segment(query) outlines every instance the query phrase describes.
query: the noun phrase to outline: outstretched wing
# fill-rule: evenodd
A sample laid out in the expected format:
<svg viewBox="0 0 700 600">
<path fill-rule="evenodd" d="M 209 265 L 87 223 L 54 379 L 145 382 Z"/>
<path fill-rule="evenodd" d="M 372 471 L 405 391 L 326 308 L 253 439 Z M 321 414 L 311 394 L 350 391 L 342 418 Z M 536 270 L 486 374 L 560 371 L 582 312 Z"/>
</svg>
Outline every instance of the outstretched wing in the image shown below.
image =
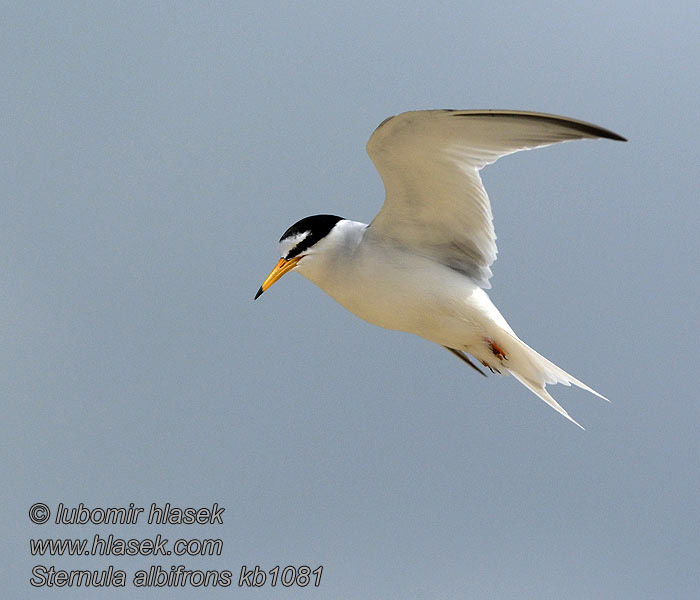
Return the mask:
<svg viewBox="0 0 700 600">
<path fill-rule="evenodd" d="M 387 119 L 379 125 L 368 141 L 367 150 L 382 178 L 386 191 L 385 203 L 371 224 L 368 232 L 387 238 L 413 252 L 433 259 L 465 274 L 482 287 L 490 287 L 488 281 L 492 274 L 490 266 L 495 260 L 497 251 L 490 202 L 478 172 L 481 168 L 503 156 L 517 151 L 583 138 L 604 138 L 625 141 L 622 137 L 610 131 L 588 123 L 564 117 L 531 112 L 488 110 L 429 110 L 407 112 Z"/>
</svg>

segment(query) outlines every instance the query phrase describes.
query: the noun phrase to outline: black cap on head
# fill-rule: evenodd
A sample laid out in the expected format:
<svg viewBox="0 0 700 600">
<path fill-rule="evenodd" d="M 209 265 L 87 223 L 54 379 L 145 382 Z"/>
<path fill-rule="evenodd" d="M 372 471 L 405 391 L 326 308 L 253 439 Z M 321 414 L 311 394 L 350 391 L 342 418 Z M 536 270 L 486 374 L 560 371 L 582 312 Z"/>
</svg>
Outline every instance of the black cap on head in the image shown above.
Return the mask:
<svg viewBox="0 0 700 600">
<path fill-rule="evenodd" d="M 284 257 L 286 259 L 290 259 L 302 253 L 327 235 L 339 221 L 344 218 L 333 215 L 314 215 L 302 219 L 287 229 L 280 239 L 280 243 L 288 239 L 298 237 L 299 239 L 298 243 L 290 248 Z"/>
</svg>

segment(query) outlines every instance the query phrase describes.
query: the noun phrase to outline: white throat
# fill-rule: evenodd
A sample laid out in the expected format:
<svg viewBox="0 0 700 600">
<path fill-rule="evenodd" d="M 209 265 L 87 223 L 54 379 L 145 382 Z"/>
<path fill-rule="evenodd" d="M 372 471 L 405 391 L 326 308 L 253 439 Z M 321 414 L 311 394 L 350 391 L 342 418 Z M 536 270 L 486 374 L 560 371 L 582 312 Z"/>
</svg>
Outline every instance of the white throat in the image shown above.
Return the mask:
<svg viewBox="0 0 700 600">
<path fill-rule="evenodd" d="M 330 294 L 329 286 L 346 270 L 362 241 L 365 232 L 368 225 L 364 223 L 342 219 L 333 228 L 328 234 L 314 245 L 312 251 L 302 258 L 295 270 Z"/>
</svg>

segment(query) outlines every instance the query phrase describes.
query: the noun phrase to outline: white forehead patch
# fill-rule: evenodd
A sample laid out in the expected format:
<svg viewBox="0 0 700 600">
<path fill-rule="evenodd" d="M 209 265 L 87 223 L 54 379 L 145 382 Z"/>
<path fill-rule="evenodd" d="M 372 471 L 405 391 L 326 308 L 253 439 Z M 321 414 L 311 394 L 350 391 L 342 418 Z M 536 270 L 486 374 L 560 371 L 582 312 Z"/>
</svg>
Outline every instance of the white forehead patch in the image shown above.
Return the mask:
<svg viewBox="0 0 700 600">
<path fill-rule="evenodd" d="M 282 239 L 279 244 L 279 252 L 281 257 L 286 257 L 289 252 L 310 235 L 310 231 L 307 230 L 301 233 L 296 234 Z"/>
</svg>

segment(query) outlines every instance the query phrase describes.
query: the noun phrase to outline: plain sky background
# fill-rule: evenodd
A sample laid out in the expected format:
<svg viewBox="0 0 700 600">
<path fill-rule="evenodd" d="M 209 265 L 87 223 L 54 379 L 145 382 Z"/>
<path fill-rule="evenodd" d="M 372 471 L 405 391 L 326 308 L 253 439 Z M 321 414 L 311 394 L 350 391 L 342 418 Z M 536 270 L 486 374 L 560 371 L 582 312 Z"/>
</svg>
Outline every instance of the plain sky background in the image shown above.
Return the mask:
<svg viewBox="0 0 700 600">
<path fill-rule="evenodd" d="M 286 3 L 240 1 L 216 3 L 3 3 L 1 32 L 0 374 L 2 463 L 0 560 L 6 598 L 523 598 L 697 598 L 700 593 L 700 457 L 698 369 L 698 183 L 700 11 L 696 2 L 632 3 Z M 555 386 L 550 391 L 587 430 L 578 430 L 510 377 L 481 377 L 436 345 L 360 322 L 299 275 L 288 275 L 255 303 L 252 296 L 277 260 L 277 238 L 304 215 L 329 212 L 368 222 L 382 205 L 383 186 L 363 147 L 379 121 L 404 110 L 441 107 L 526 109 L 567 115 L 608 127 L 631 141 L 578 142 L 510 156 L 482 172 L 493 206 L 499 249 L 490 295 L 520 338 L 612 400 L 610 405 L 578 389 Z M 63 569 L 118 567 L 130 574 L 153 564 L 232 570 L 234 585 L 217 589 L 32 590 L 28 582 L 35 563 Z M 91 537 L 96 533 L 128 537 L 221 537 L 225 547 L 220 558 L 31 558 L 29 537 Z M 226 507 L 223 526 L 33 526 L 26 511 L 38 502 L 97 507 L 161 504 Z M 324 565 L 320 588 L 241 590 L 235 585 L 241 565 Z"/>
</svg>

